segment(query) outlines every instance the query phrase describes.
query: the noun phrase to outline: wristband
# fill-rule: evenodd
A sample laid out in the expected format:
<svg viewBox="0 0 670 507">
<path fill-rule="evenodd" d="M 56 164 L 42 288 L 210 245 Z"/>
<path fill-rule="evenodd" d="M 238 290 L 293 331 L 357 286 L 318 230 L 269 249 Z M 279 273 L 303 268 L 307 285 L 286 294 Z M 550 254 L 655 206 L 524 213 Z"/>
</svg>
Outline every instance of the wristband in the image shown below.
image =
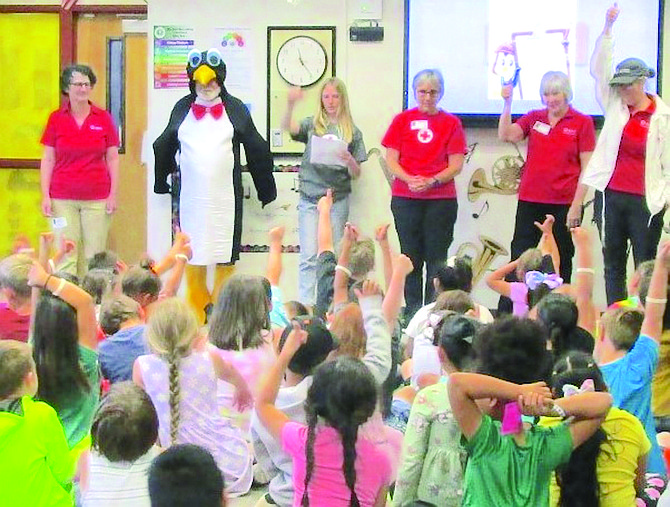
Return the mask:
<svg viewBox="0 0 670 507">
<path fill-rule="evenodd" d="M 576 269 L 576 273 L 582 273 L 595 274 L 595 270 L 591 268 L 590 268 L 581 267 Z"/>
<path fill-rule="evenodd" d="M 663 298 L 663 299 L 658 298 L 646 297 L 645 303 L 649 303 L 662 304 L 666 304 L 667 302 L 667 298 Z"/>
<path fill-rule="evenodd" d="M 566 411 L 563 408 L 556 404 L 553 404 L 552 409 L 552 415 L 565 419 L 567 415 Z"/>
<path fill-rule="evenodd" d="M 340 271 L 344 273 L 349 277 L 352 277 L 352 272 L 346 267 L 338 264 L 338 265 L 335 266 L 335 270 L 338 271 Z"/>
<path fill-rule="evenodd" d="M 52 291 L 52 294 L 55 296 L 60 297 L 62 291 L 65 286 L 66 282 L 66 280 L 62 278 L 60 278 L 60 282 L 56 290 Z"/>
<path fill-rule="evenodd" d="M 43 288 L 48 290 L 47 286 L 48 286 L 49 281 L 53 276 L 52 274 L 48 274 L 48 275 L 45 282 L 43 286 Z"/>
<path fill-rule="evenodd" d="M 48 259 L 48 265 L 51 272 L 52 273 L 56 272 L 56 267 L 54 262 L 53 259 Z"/>
<path fill-rule="evenodd" d="M 175 259 L 182 259 L 186 262 L 188 261 L 188 257 L 184 254 L 180 253 L 175 255 Z"/>
</svg>

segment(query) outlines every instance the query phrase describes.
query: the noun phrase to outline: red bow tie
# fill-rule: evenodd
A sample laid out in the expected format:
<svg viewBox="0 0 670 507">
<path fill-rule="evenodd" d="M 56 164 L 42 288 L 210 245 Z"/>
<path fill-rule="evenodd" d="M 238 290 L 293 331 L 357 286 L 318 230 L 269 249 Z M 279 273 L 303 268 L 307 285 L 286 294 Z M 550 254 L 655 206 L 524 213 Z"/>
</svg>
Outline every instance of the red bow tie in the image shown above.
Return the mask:
<svg viewBox="0 0 670 507">
<path fill-rule="evenodd" d="M 218 119 L 222 117 L 223 111 L 223 104 L 221 103 L 216 104 L 210 107 L 194 103 L 192 105 L 192 110 L 196 120 L 200 120 L 204 117 L 206 113 L 210 113 L 213 118 Z"/>
</svg>

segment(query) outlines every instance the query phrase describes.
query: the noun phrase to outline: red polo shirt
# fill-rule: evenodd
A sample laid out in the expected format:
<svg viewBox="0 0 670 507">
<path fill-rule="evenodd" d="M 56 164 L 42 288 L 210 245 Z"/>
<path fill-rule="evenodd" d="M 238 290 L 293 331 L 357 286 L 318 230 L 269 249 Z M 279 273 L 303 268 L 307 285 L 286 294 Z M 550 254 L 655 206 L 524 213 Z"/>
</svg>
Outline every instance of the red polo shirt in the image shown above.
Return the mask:
<svg viewBox="0 0 670 507">
<path fill-rule="evenodd" d="M 645 195 L 645 165 L 647 138 L 651 117 L 656 108 L 653 98 L 648 108 L 631 115 L 623 130 L 614 171 L 607 188 L 616 191 L 638 195 Z"/>
<path fill-rule="evenodd" d="M 15 312 L 5 301 L 0 304 L 0 340 L 7 339 L 17 340 L 23 342 L 27 342 L 29 333 L 30 315 L 22 315 Z"/>
<path fill-rule="evenodd" d="M 516 124 L 522 129 L 524 137 L 528 137 L 527 158 L 521 179 L 519 190 L 519 200 L 530 202 L 549 204 L 571 204 L 575 194 L 581 172 L 580 153 L 593 151 L 595 147 L 595 131 L 592 118 L 569 107 L 567 113 L 551 128 L 547 109 L 533 110 L 517 120 Z"/>
<path fill-rule="evenodd" d="M 465 154 L 467 150 L 465 135 L 460 120 L 455 116 L 440 110 L 434 115 L 425 114 L 416 108 L 399 113 L 394 119 L 380 144 L 399 151 L 399 163 L 408 174 L 431 177 L 447 168 L 449 154 Z M 411 191 L 405 182 L 396 177 L 392 186 L 392 195 L 417 199 L 435 199 L 456 198 L 456 188 L 453 180 L 418 193 Z"/>
<path fill-rule="evenodd" d="M 105 199 L 109 196 L 111 181 L 105 158 L 106 151 L 110 147 L 119 145 L 118 134 L 110 113 L 91 104 L 91 111 L 80 128 L 70 112 L 69 103 L 51 114 L 41 140 L 42 144 L 55 148 L 55 163 L 52 174 L 50 188 L 50 197 L 58 199 L 85 200 L 98 200 Z"/>
</svg>

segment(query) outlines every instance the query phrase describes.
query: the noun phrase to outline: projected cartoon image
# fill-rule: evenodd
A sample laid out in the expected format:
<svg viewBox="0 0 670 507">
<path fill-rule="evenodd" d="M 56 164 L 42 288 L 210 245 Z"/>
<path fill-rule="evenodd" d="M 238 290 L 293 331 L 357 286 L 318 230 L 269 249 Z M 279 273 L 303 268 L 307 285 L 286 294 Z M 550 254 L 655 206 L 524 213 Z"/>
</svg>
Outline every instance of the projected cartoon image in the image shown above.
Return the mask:
<svg viewBox="0 0 670 507">
<path fill-rule="evenodd" d="M 542 76 L 548 71 L 561 71 L 571 77 L 571 61 L 574 60 L 575 44 L 572 40 L 575 33 L 576 15 L 576 0 L 566 0 L 561 7 L 549 17 L 538 10 L 542 7 L 534 0 L 511 0 L 507 2 L 494 2 L 490 4 L 489 55 L 491 66 L 488 82 L 489 99 L 499 99 L 501 85 L 513 84 L 515 88 L 514 99 L 540 101 L 539 87 Z"/>
<path fill-rule="evenodd" d="M 496 50 L 495 58 L 492 69 L 493 74 L 500 76 L 500 85 L 517 84 L 520 71 L 518 64 L 514 42 L 510 41 L 500 45 Z M 518 90 L 519 98 L 523 98 L 522 91 L 519 86 Z"/>
</svg>

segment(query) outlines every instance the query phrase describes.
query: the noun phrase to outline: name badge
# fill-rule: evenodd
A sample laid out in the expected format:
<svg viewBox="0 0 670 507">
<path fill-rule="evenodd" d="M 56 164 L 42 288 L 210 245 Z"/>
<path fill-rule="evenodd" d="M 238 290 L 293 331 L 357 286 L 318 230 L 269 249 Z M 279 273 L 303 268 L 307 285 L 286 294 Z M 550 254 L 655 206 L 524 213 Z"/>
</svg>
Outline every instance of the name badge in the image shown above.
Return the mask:
<svg viewBox="0 0 670 507">
<path fill-rule="evenodd" d="M 411 130 L 423 130 L 428 128 L 428 121 L 426 120 L 413 120 L 410 126 Z"/>
<path fill-rule="evenodd" d="M 51 219 L 52 225 L 53 229 L 61 229 L 67 227 L 67 219 L 64 217 L 55 217 Z"/>
<path fill-rule="evenodd" d="M 544 135 L 548 135 L 551 129 L 550 125 L 547 124 L 537 120 L 533 126 L 533 129 Z"/>
</svg>

